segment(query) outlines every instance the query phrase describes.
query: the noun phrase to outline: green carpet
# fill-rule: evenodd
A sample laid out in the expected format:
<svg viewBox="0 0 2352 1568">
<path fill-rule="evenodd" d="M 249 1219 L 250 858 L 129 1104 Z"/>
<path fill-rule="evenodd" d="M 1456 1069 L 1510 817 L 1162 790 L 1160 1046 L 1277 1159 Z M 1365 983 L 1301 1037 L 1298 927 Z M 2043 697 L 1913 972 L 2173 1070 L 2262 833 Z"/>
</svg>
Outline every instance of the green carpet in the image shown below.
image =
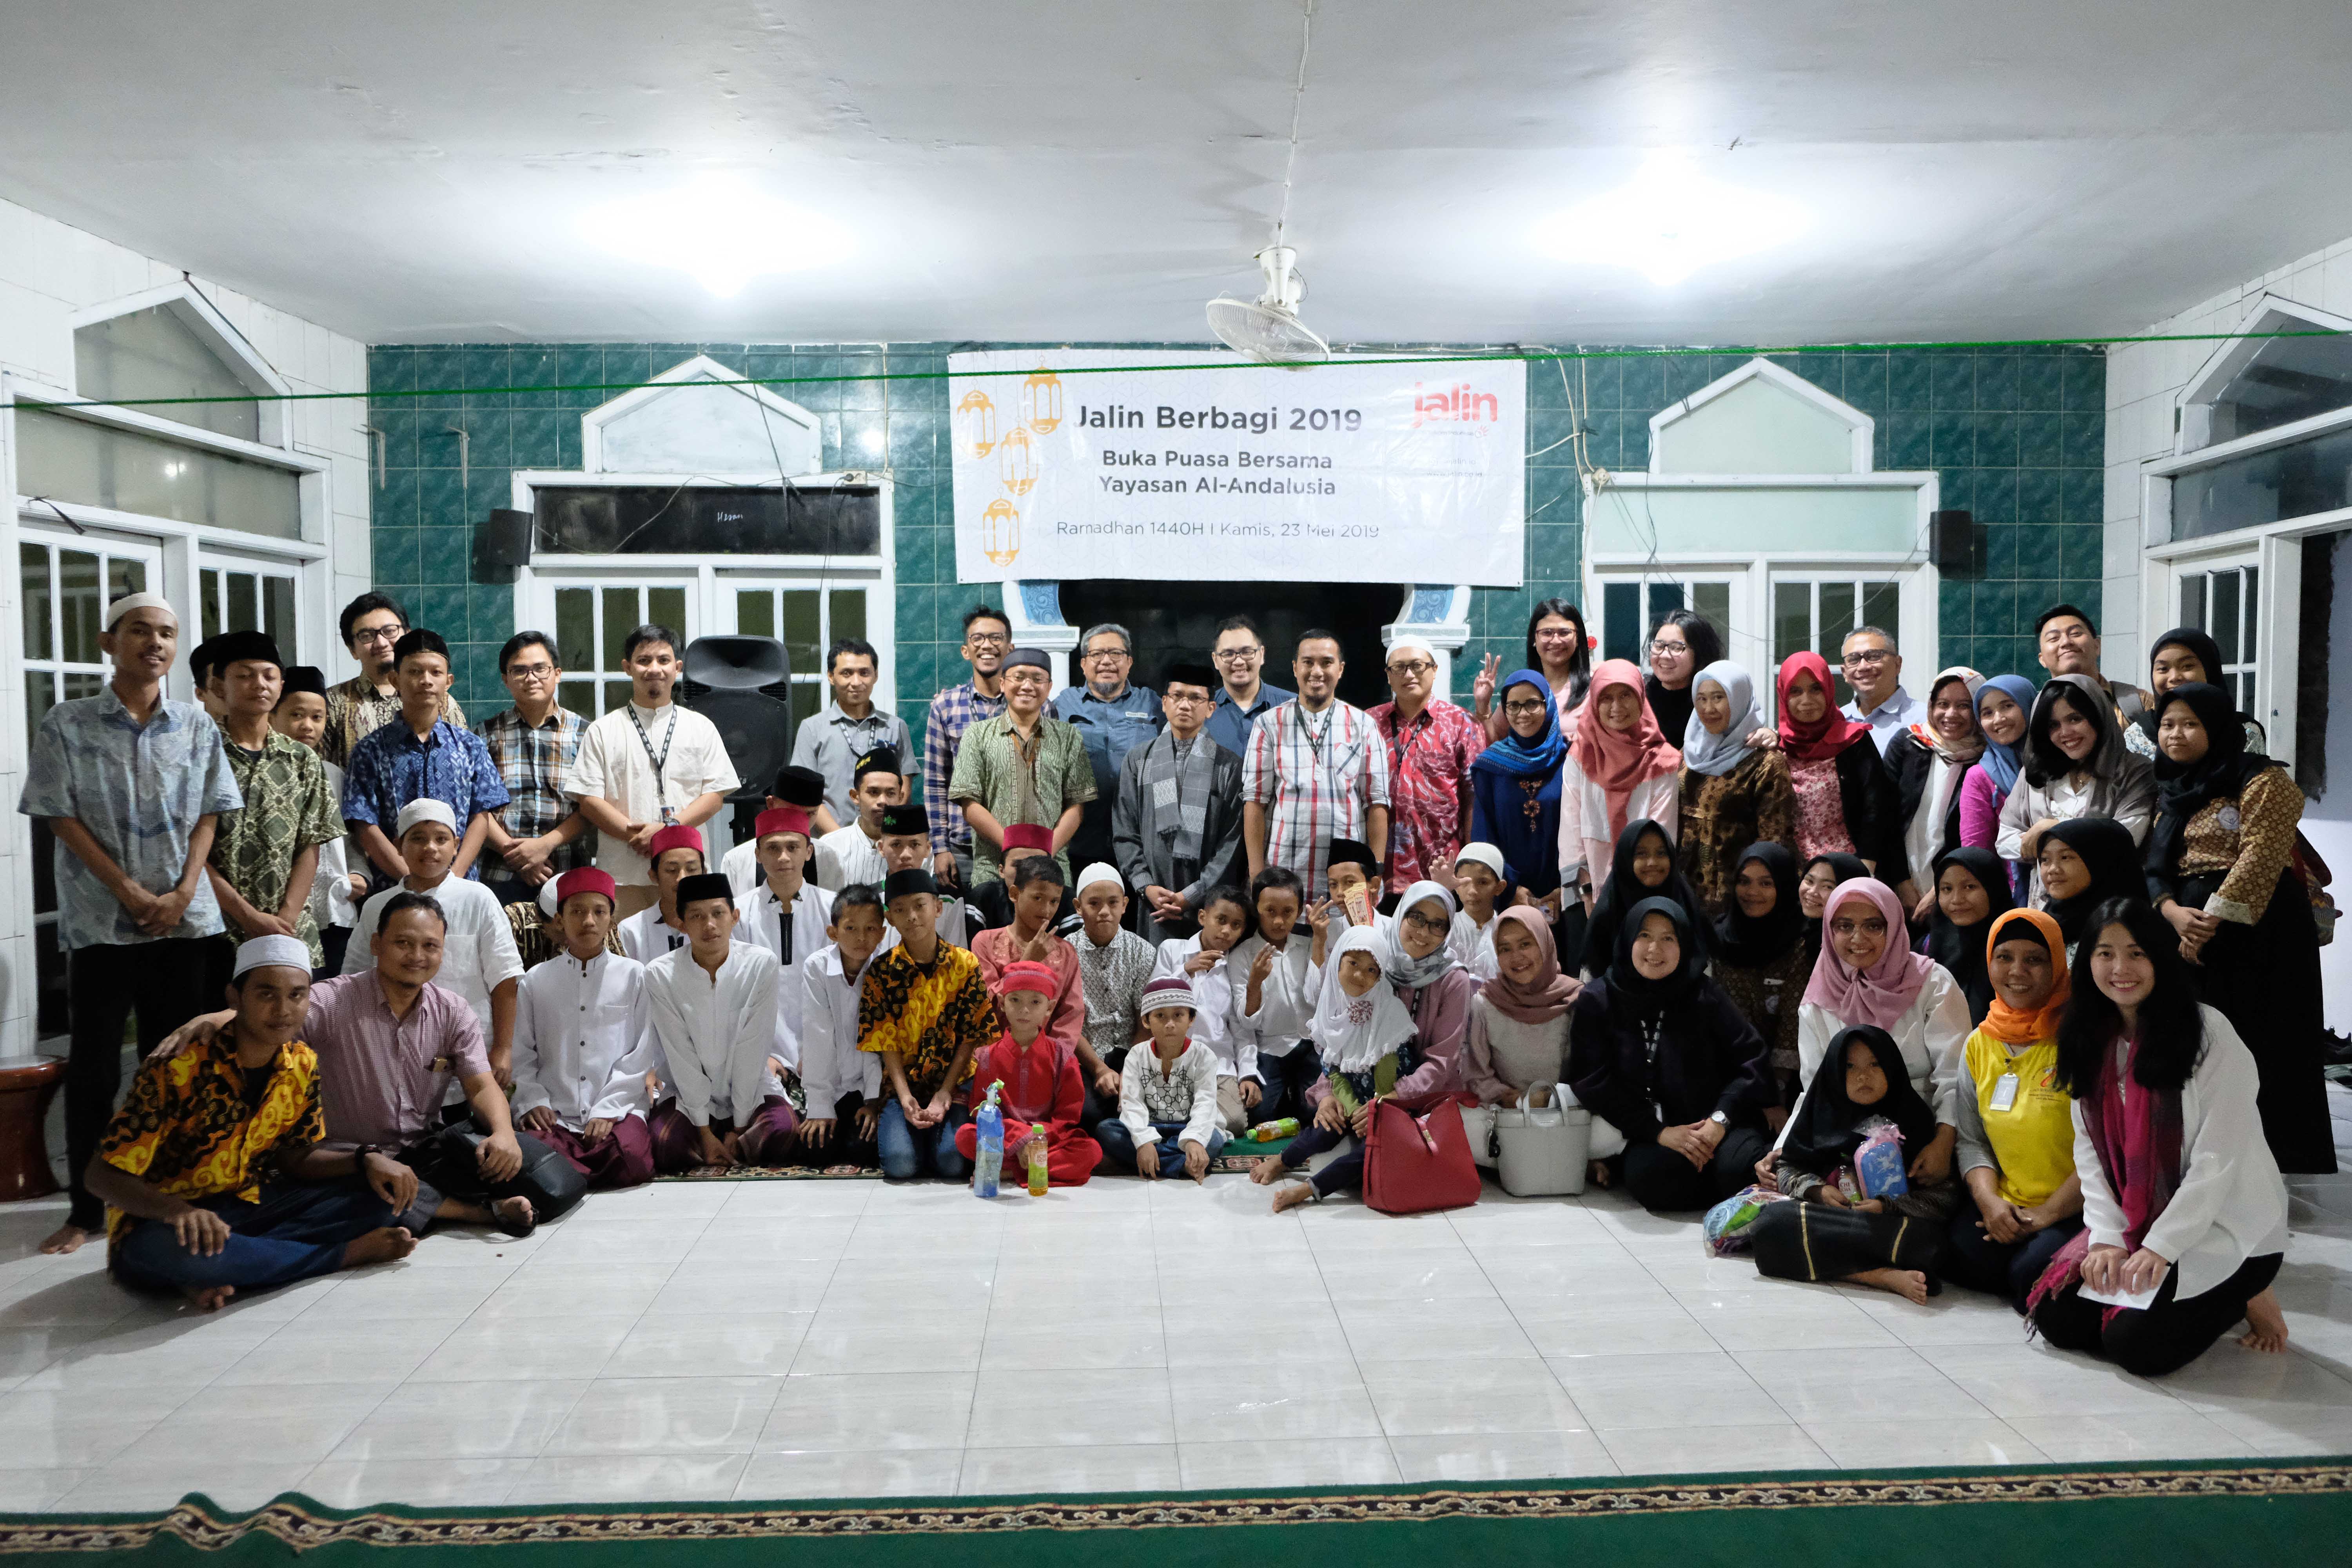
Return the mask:
<svg viewBox="0 0 2352 1568">
<path fill-rule="evenodd" d="M 604 1545 L 631 1568 L 708 1568 L 738 1563 L 835 1568 L 1049 1568 L 1071 1563 L 1197 1568 L 1254 1562 L 1298 1568 L 1425 1568 L 1444 1563 L 1588 1563 L 1597 1564 L 1803 1563 L 1808 1568 L 1924 1562 L 1965 1568 L 2048 1563 L 2072 1568 L 2155 1568 L 2168 1563 L 2313 1563 L 2342 1560 L 2352 1536 L 2352 1464 L 2320 1458 L 2263 1464 L 2228 1462 L 1837 1472 L 1231 1493 L 775 1504 L 331 1510 L 293 1494 L 247 1515 L 224 1513 L 198 1496 L 161 1516 L 0 1515 L 0 1556 L 89 1563 L 104 1555 L 239 1568 L 299 1557 L 320 1568 L 354 1568 L 394 1555 L 455 1568 L 462 1555 L 495 1552 L 514 1568 Z"/>
</svg>

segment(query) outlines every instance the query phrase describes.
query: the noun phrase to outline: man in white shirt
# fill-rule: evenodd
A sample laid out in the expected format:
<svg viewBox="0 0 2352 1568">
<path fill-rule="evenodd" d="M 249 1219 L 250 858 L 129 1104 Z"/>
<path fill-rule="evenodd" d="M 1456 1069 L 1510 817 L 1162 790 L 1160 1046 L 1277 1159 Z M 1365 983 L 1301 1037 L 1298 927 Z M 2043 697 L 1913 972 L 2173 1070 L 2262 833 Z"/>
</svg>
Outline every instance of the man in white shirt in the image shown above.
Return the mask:
<svg viewBox="0 0 2352 1568">
<path fill-rule="evenodd" d="M 646 908 L 657 898 L 651 861 L 654 835 L 671 824 L 698 827 L 714 816 L 740 783 L 716 727 L 708 718 L 675 706 L 670 692 L 682 669 L 677 634 L 656 624 L 633 629 L 625 641 L 624 657 L 632 682 L 631 701 L 589 724 L 564 786 L 599 833 L 597 865 L 614 876 L 619 889 L 617 910 L 624 918 Z"/>
<path fill-rule="evenodd" d="M 445 945 L 435 983 L 465 999 L 484 1031 L 492 1073 L 502 1086 L 513 1082 L 511 1064 L 519 984 L 523 968 L 506 912 L 483 883 L 451 875 L 459 844 L 455 813 L 447 803 L 426 795 L 403 805 L 396 819 L 396 846 L 410 871 L 402 882 L 368 899 L 345 952 L 342 974 L 363 973 L 378 966 L 370 947 L 387 901 L 400 889 L 430 895 L 440 907 L 446 921 Z"/>
<path fill-rule="evenodd" d="M 822 832 L 814 826 L 824 799 L 824 782 L 821 774 L 806 767 L 788 765 L 778 772 L 761 807 L 762 813 L 791 805 L 809 816 L 814 832 Z M 756 835 L 733 846 L 721 857 L 719 868 L 739 897 L 759 886 L 765 878 L 758 858 Z"/>
<path fill-rule="evenodd" d="M 1233 1028 L 1236 1040 L 1249 1043 L 1264 1096 L 1255 1112 L 1260 1121 L 1312 1115 L 1305 1098 L 1307 1089 L 1321 1075 L 1319 1053 L 1308 1036 L 1320 994 L 1324 958 L 1331 931 L 1344 927 L 1344 920 L 1328 902 L 1308 907 L 1302 879 L 1286 867 L 1269 867 L 1250 883 L 1258 931 L 1235 946 L 1227 965 L 1234 978 Z M 1311 924 L 1311 935 L 1296 931 L 1303 912 Z"/>
<path fill-rule="evenodd" d="M 853 822 L 816 840 L 814 875 L 820 886 L 835 892 L 851 884 L 879 885 L 888 875 L 877 843 L 881 837 L 880 812 L 887 806 L 904 803 L 906 792 L 898 753 L 886 749 L 871 752 L 856 760 L 852 799 L 856 815 Z"/>
<path fill-rule="evenodd" d="M 1927 722 L 1927 707 L 1910 695 L 1901 685 L 1902 658 L 1891 637 L 1877 626 L 1864 626 L 1848 635 L 1842 646 L 1842 673 L 1856 696 L 1842 710 L 1846 717 L 1869 724 L 1874 742 L 1883 755 L 1895 738 L 1914 724 Z"/>
<path fill-rule="evenodd" d="M 651 1138 L 644 1115 L 644 1076 L 617 1070 L 641 1040 L 646 1022 L 642 964 L 609 952 L 604 944 L 613 922 L 614 884 L 608 874 L 592 867 L 563 872 L 555 882 L 563 952 L 530 970 L 522 977 L 515 1036 L 513 1109 L 520 1125 L 569 1160 L 596 1191 L 647 1183 L 654 1173 Z"/>
<path fill-rule="evenodd" d="M 685 878 L 676 889 L 678 912 L 689 936 L 688 945 L 663 954 L 647 963 L 645 984 L 652 1034 L 658 1047 L 660 1077 L 673 1093 L 648 1117 L 656 1170 L 668 1174 L 704 1166 L 782 1164 L 793 1142 L 794 1115 L 769 1060 L 774 1038 L 779 963 L 766 948 L 730 940 L 738 911 L 723 875 L 706 873 Z"/>
<path fill-rule="evenodd" d="M 889 928 L 881 892 L 861 884 L 832 896 L 830 942 L 800 965 L 806 997 L 800 1043 L 804 1115 L 799 1125 L 802 1162 L 825 1168 L 874 1169 L 879 1161 L 876 1132 L 881 1104 L 881 1056 L 858 1049 L 858 1016 L 864 978 L 868 965 L 897 934 Z"/>
<path fill-rule="evenodd" d="M 830 833 L 848 825 L 859 808 L 853 796 L 857 784 L 856 763 L 866 755 L 885 751 L 902 762 L 915 759 L 909 730 L 902 719 L 877 708 L 872 699 L 879 670 L 876 648 L 859 638 L 840 638 L 828 649 L 826 677 L 834 697 L 815 714 L 800 724 L 794 735 L 793 763 L 816 771 L 823 778 L 824 800 L 812 816 L 818 833 Z M 905 776 L 901 786 L 910 792 L 915 780 Z"/>
<path fill-rule="evenodd" d="M 643 963 L 687 945 L 688 936 L 676 906 L 676 889 L 682 879 L 706 871 L 701 829 L 679 825 L 662 829 L 649 844 L 656 882 L 656 900 L 651 905 L 620 921 L 618 930 L 623 953 Z"/>
<path fill-rule="evenodd" d="M 810 821 L 806 813 L 793 807 L 781 807 L 761 813 L 755 823 L 755 843 L 767 880 L 736 899 L 739 920 L 735 940 L 773 952 L 781 964 L 772 1057 L 789 1073 L 798 1074 L 806 988 L 802 964 L 826 946 L 831 899 L 803 874 L 811 856 Z"/>
</svg>

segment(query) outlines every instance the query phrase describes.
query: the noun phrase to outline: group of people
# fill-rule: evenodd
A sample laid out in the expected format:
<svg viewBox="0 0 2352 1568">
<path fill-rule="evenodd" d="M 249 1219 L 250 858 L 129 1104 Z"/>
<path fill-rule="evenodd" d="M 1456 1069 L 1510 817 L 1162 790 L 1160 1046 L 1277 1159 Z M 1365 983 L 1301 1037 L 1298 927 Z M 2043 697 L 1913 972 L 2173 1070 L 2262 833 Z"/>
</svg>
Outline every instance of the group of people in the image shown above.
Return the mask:
<svg viewBox="0 0 2352 1568">
<path fill-rule="evenodd" d="M 2147 690 L 2105 680 L 2091 618 L 2060 605 L 2036 625 L 2046 679 L 1945 669 L 1914 700 L 1892 637 L 1864 626 L 1840 650 L 1850 703 L 1811 651 L 1771 671 L 1772 710 L 1705 618 L 1677 610 L 1650 632 L 1648 665 L 1600 661 L 1572 605 L 1538 606 L 1522 669 L 1486 660 L 1466 709 L 1438 694 L 1439 654 L 1409 634 L 1385 650 L 1390 701 L 1361 710 L 1338 699 L 1346 649 L 1321 629 L 1297 640 L 1289 691 L 1265 683 L 1265 639 L 1244 616 L 1145 689 L 1124 627 L 1090 627 L 1071 688 L 987 605 L 964 617 L 968 678 L 931 700 L 919 759 L 904 722 L 875 708 L 876 651 L 845 639 L 827 652 L 832 700 L 803 726 L 744 842 L 718 856 L 704 828 L 741 788 L 714 725 L 671 699 L 683 646 L 658 625 L 625 638 L 632 700 L 593 721 L 562 709 L 555 640 L 520 632 L 499 655 L 514 706 L 467 730 L 443 641 L 379 594 L 345 607 L 341 630 L 362 673 L 334 688 L 253 631 L 214 637 L 188 658 L 202 707 L 164 696 L 179 623 L 161 597 L 134 594 L 107 608 L 110 685 L 42 718 L 20 809 L 50 824 L 72 993 L 65 1251 L 105 1225 L 118 1277 L 217 1305 L 231 1293 L 404 1254 L 436 1222 L 527 1231 L 598 1189 L 704 1168 L 793 1163 L 962 1180 L 978 1152 L 974 1110 L 997 1106 L 1009 1158 L 1035 1150 L 1058 1185 L 1108 1169 L 1203 1181 L 1231 1138 L 1287 1117 L 1297 1131 L 1250 1167 L 1279 1210 L 1360 1188 L 1377 1101 L 1579 1106 L 1591 1116 L 1592 1177 L 1661 1212 L 1697 1212 L 1754 1188 L 1753 1254 L 1766 1274 L 1873 1284 L 1921 1300 L 1948 1280 L 2004 1294 L 2051 1341 L 2165 1372 L 2244 1320 L 2251 1345 L 2284 1342 L 2271 1281 L 2284 1243 L 2284 1171 L 2334 1169 L 2319 1057 L 2320 867 L 2295 833 L 2303 797 L 2224 693 L 2219 649 L 2192 627 L 2158 640 Z M 120 1041 L 134 1010 L 144 1062 L 119 1111 Z"/>
</svg>

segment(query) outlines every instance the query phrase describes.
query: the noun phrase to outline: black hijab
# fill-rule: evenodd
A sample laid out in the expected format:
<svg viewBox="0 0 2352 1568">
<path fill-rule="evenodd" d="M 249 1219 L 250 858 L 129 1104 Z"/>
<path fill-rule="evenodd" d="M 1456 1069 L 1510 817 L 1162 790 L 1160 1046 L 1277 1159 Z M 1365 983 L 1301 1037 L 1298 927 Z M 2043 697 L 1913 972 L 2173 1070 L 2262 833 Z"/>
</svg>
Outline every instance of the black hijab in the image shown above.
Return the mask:
<svg viewBox="0 0 2352 1568">
<path fill-rule="evenodd" d="M 1690 930 L 1683 937 L 1686 948 L 1696 948 L 1704 960 L 1706 943 L 1699 922 L 1700 901 L 1681 870 L 1672 835 L 1652 818 L 1631 819 L 1615 842 L 1608 880 L 1601 888 L 1590 916 L 1579 967 L 1598 972 L 1604 968 L 1617 951 L 1620 929 L 1628 913 L 1628 905 L 1654 896 L 1672 899 L 1683 906 Z M 1640 838 L 1646 832 L 1657 834 L 1666 845 L 1670 868 L 1665 881 L 1653 889 L 1638 882 L 1632 865 Z"/>
<path fill-rule="evenodd" d="M 1871 876 L 1870 868 L 1857 856 L 1842 852 L 1832 852 L 1814 856 L 1804 863 L 1799 876 L 1809 873 L 1814 865 L 1825 862 L 1831 866 L 1837 884 Z M 1822 948 L 1822 918 L 1803 916 L 1801 902 L 1798 907 L 1810 967 L 1811 960 L 1818 957 Z"/>
<path fill-rule="evenodd" d="M 2218 686 L 2222 679 L 2223 656 L 2216 640 L 2200 628 L 2181 626 L 2167 632 L 2155 640 L 2149 652 L 2151 670 L 2156 655 L 2168 647 L 2180 647 L 2194 654 L 2203 670 L 2205 682 Z M 2162 698 L 2141 712 L 2133 721 L 2151 745 L 2157 741 L 2162 702 Z M 2158 747 L 2156 754 L 2160 761 L 2162 754 Z"/>
<path fill-rule="evenodd" d="M 1860 1124 L 1874 1117 L 1891 1121 L 1901 1132 L 1906 1165 L 1936 1137 L 1937 1119 L 1913 1086 L 1899 1047 L 1887 1031 L 1869 1025 L 1846 1027 L 1834 1036 L 1782 1145 L 1781 1157 L 1821 1178 L 1851 1163 L 1864 1138 Z M 1876 1103 L 1860 1106 L 1848 1098 L 1845 1079 L 1848 1053 L 1857 1046 L 1867 1049 L 1875 1059 L 1886 1081 L 1886 1091 Z"/>
<path fill-rule="evenodd" d="M 1994 997 L 1988 970 L 1987 941 L 1993 920 L 2015 908 L 2005 863 L 1990 848 L 1964 846 L 1948 851 L 1934 861 L 1934 872 L 1938 883 L 1945 867 L 1958 865 L 1981 883 L 1989 897 L 1989 910 L 1981 921 L 1964 926 L 1954 923 L 1944 914 L 1939 899 L 1931 915 L 1925 952 L 1958 982 L 1969 1003 L 1972 1023 L 1981 1025 Z"/>
<path fill-rule="evenodd" d="M 1706 951 L 1696 936 L 1697 926 L 1687 907 L 1671 897 L 1654 896 L 1641 899 L 1627 910 L 1615 936 L 1612 955 L 1604 976 L 1609 995 L 1624 1000 L 1638 1013 L 1653 1016 L 1666 1005 L 1689 999 L 1704 979 Z M 1641 973 L 1633 963 L 1632 949 L 1647 915 L 1663 914 L 1673 922 L 1682 954 L 1677 968 L 1663 978 L 1653 979 Z"/>
<path fill-rule="evenodd" d="M 2158 808 L 2146 847 L 2145 866 L 2149 877 L 2161 880 L 2175 875 L 2188 822 L 2215 800 L 2235 798 L 2252 780 L 2269 767 L 2284 765 L 2276 759 L 2247 752 L 2242 722 L 2226 693 L 2217 685 L 2193 681 L 2174 687 L 2152 707 L 2149 718 L 2159 722 L 2163 712 L 2174 704 L 2187 704 L 2208 733 L 2209 747 L 2204 756 L 2193 763 L 2179 764 L 2164 756 L 2160 748 L 2153 769 L 2158 782 Z"/>
<path fill-rule="evenodd" d="M 1798 896 L 1798 868 L 1794 855 L 1784 845 L 1768 840 L 1750 845 L 1738 856 L 1732 869 L 1733 890 L 1727 894 L 1725 912 L 1715 925 L 1715 954 L 1724 964 L 1743 969 L 1760 968 L 1782 958 L 1803 939 L 1805 923 Z M 1762 864 L 1770 875 L 1777 893 L 1772 909 L 1761 917 L 1748 917 L 1740 910 L 1735 888 L 1740 873 L 1750 861 Z"/>
<path fill-rule="evenodd" d="M 2044 832 L 2043 842 L 2053 838 L 2070 847 L 2084 863 L 2091 876 L 2088 889 L 2068 899 L 2045 898 L 2045 910 L 2057 921 L 2070 948 L 2081 941 L 2090 914 L 2101 903 L 2111 898 L 2145 899 L 2146 890 L 2141 855 L 2127 828 L 2111 817 L 2095 816 L 2059 820 Z"/>
</svg>

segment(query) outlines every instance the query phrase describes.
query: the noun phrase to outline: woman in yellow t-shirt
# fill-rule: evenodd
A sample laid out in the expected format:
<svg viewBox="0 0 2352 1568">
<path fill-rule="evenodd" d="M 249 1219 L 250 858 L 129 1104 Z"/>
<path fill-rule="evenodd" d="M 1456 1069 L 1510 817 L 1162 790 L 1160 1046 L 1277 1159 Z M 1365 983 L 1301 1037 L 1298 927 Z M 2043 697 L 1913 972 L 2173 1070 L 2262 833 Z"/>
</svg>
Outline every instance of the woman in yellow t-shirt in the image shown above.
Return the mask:
<svg viewBox="0 0 2352 1568">
<path fill-rule="evenodd" d="M 2006 1296 L 2021 1315 L 2031 1288 L 2061 1247 L 2083 1227 L 2081 1189 L 2074 1161 L 2074 1137 L 2070 1097 L 2055 1085 L 2058 1023 L 2069 995 L 2064 940 L 2055 921 L 2040 910 L 2013 910 L 1996 918 L 1987 936 L 1988 971 L 1995 995 L 1984 1021 L 1965 1041 L 1955 1163 L 1975 1202 L 1952 1219 L 1944 1271 L 1953 1282 Z"/>
</svg>

